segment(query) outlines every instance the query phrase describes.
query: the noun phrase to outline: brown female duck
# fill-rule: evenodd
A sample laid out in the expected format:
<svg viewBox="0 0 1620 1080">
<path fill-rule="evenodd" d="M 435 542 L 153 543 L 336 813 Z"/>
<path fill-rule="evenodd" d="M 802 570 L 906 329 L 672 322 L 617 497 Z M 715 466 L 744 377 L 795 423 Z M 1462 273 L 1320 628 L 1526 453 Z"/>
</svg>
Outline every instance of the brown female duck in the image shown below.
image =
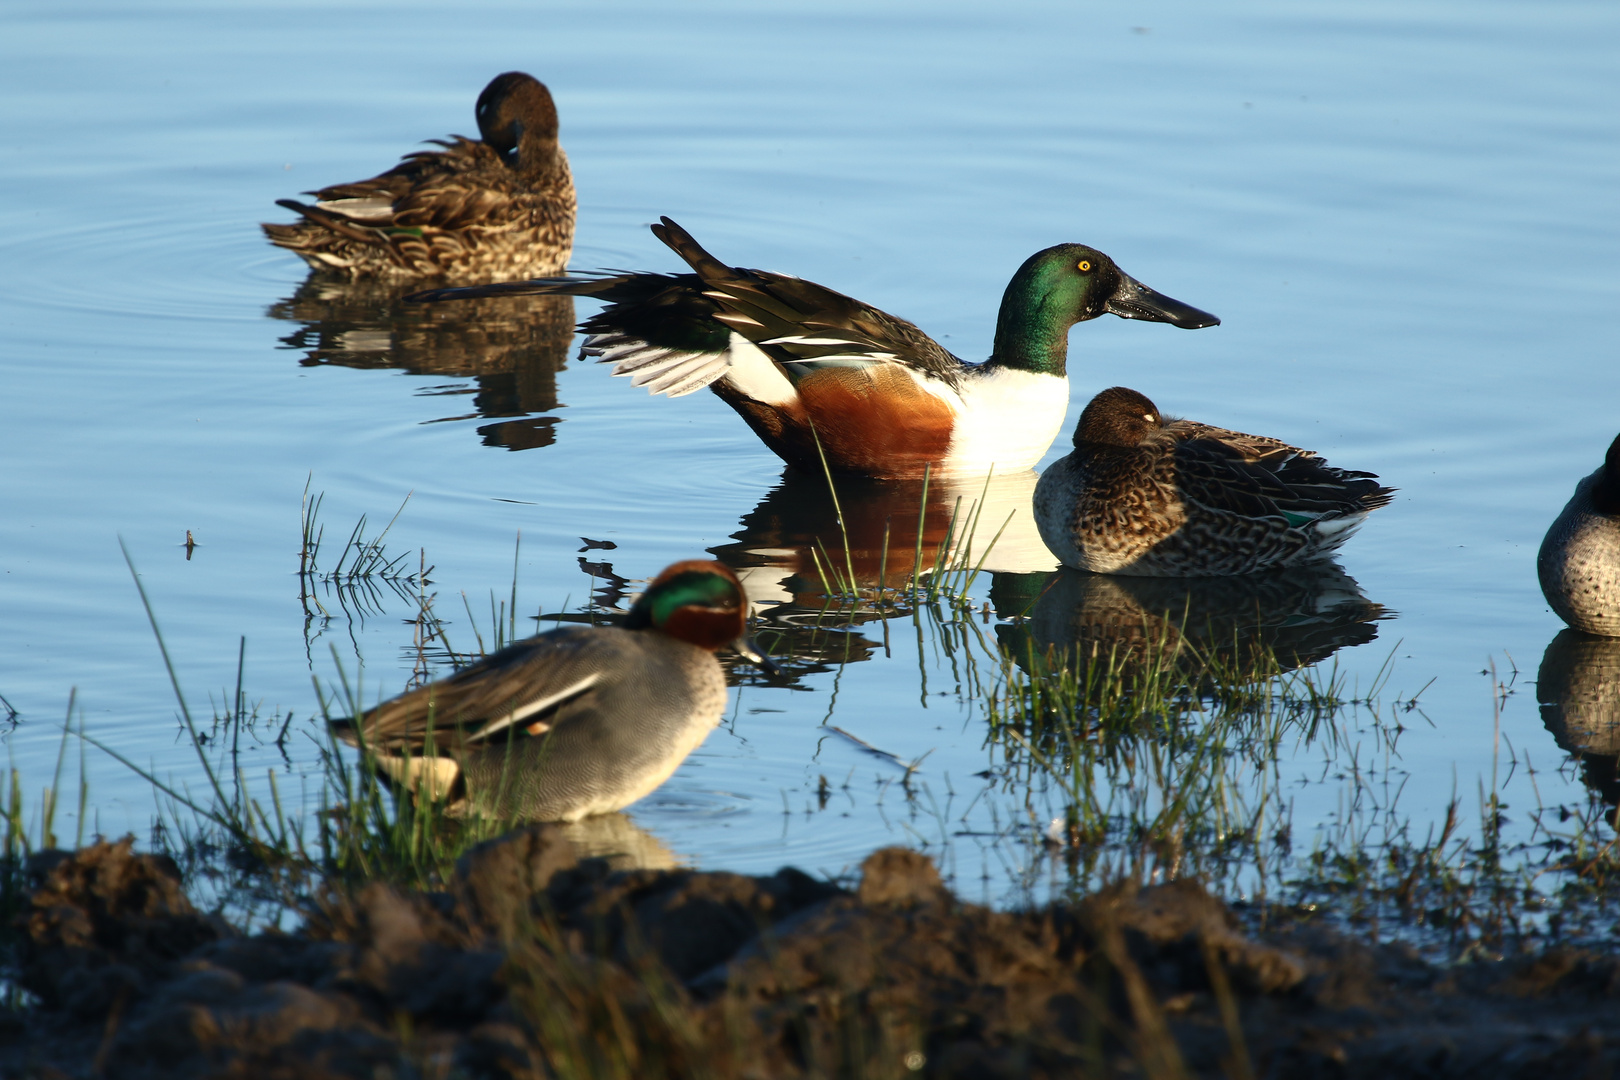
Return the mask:
<svg viewBox="0 0 1620 1080">
<path fill-rule="evenodd" d="M 571 253 L 577 201 L 566 156 L 558 144 L 557 111 L 547 87 L 527 74 L 510 71 L 494 78 L 479 96 L 475 111 L 483 141 L 456 136 L 434 141 L 442 149 L 410 153 L 393 169 L 369 180 L 329 186 L 316 192 L 313 206 L 286 198 L 277 203 L 302 215 L 299 223 L 262 225 L 271 242 L 295 252 L 316 270 L 358 277 L 471 283 L 496 278 L 561 274 Z"/>
<path fill-rule="evenodd" d="M 1394 489 L 1381 485 L 1372 473 L 1330 467 L 1316 454 L 1276 440 L 1163 416 L 1151 400 L 1133 390 L 1115 386 L 1096 395 L 1084 411 L 1074 433 L 1075 450 L 1043 472 L 1034 493 L 1034 514 L 1041 536 L 1051 551 L 1068 567 L 1097 573 L 1167 577 L 1225 576 L 1299 565 L 1327 557 L 1352 535 L 1368 514 L 1390 502 Z"/>
</svg>

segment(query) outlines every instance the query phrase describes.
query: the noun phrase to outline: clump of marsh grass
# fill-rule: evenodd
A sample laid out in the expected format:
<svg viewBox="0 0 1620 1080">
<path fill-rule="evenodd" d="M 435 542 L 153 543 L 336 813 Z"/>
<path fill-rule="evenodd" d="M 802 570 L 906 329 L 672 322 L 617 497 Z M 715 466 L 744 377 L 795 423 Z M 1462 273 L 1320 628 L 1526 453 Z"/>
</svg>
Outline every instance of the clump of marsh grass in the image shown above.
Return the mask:
<svg viewBox="0 0 1620 1080">
<path fill-rule="evenodd" d="M 432 568 L 423 564 L 413 571 L 408 566 L 409 553 L 390 555 L 384 541 L 412 496 L 408 493 L 386 526 L 375 537 L 367 537 L 368 516 L 359 517 L 330 569 L 323 569 L 320 562 L 325 525 L 319 520 L 325 493 L 311 495 L 307 481 L 300 507 L 301 538 L 298 573 L 300 596 L 307 621 L 332 619 L 331 611 L 320 601 L 323 595 L 342 612 L 363 617 L 381 613 L 387 591 L 409 602 L 413 592 L 427 585 Z"/>
<path fill-rule="evenodd" d="M 34 810 L 29 808 L 20 770 L 12 765 L 0 794 L 0 815 L 5 833 L 0 843 L 0 1014 L 18 1012 L 28 1002 L 8 970 L 23 924 L 29 885 L 27 870 L 29 856 L 37 851 L 64 846 L 70 842 L 76 847 L 83 845 L 86 833 L 88 789 L 83 741 L 78 742 L 76 828 L 72 837 L 59 833 L 59 815 L 63 811 L 64 773 L 68 766 L 75 718 L 82 732 L 83 717 L 76 707 L 76 693 L 70 692 L 66 716 L 50 783 L 39 790 Z"/>
<path fill-rule="evenodd" d="M 1455 791 L 1446 803 L 1444 820 L 1424 826 L 1401 808 L 1398 740 L 1418 697 L 1383 702 L 1391 667 L 1386 659 L 1366 693 L 1353 693 L 1337 668 L 1290 670 L 1260 648 L 1190 656 L 1181 648 L 1118 648 L 1084 658 L 1026 655 L 1019 664 L 1008 655 L 999 680 L 985 692 L 990 744 L 1001 756 L 1000 785 L 1022 796 L 1027 817 L 1067 874 L 1067 888 L 1077 895 L 1124 878 L 1142 882 L 1192 875 L 1262 919 L 1322 919 L 1377 939 L 1396 935 L 1446 958 L 1494 957 L 1551 943 L 1614 943 L 1613 921 L 1620 908 L 1620 843 L 1612 810 L 1594 795 L 1585 807 L 1542 806 L 1528 752 L 1480 780 L 1475 822 Z M 1340 782 L 1339 810 L 1314 828 L 1310 846 L 1295 848 L 1292 800 L 1279 764 L 1289 747 L 1314 747 Z M 1536 805 L 1523 815 L 1531 829 L 1510 840 L 1499 774 L 1526 772 Z M 1493 744 L 1501 754 L 1500 710 L 1509 693 L 1492 668 Z"/>
<path fill-rule="evenodd" d="M 1275 655 L 1259 647 L 1244 662 L 1232 662 L 1213 652 L 1189 659 L 1186 648 L 1150 646 L 1097 652 L 1084 659 L 1033 655 L 1005 660 L 1000 681 L 987 692 L 988 740 L 1001 751 L 1004 786 L 1043 794 L 1057 806 L 1047 839 L 1064 849 L 1076 887 L 1091 889 L 1125 876 L 1143 880 L 1215 871 L 1237 847 L 1257 853 L 1282 814 L 1278 762 L 1283 739 L 1309 737 L 1339 695 L 1310 671 L 1281 676 Z"/>
<path fill-rule="evenodd" d="M 904 585 L 893 589 L 881 577 L 875 586 L 862 584 L 856 571 L 848 530 L 835 479 L 813 426 L 812 433 L 833 506 L 843 559 L 841 566 L 819 537 L 811 554 L 828 602 L 857 613 L 866 610 L 880 615 L 901 614 L 908 607 L 945 603 L 957 607 L 971 606 L 969 591 L 1012 516 L 1001 522 L 974 561 L 974 541 L 981 527 L 982 509 L 986 504 L 994 470 L 986 474 L 980 498 L 963 507 L 963 497 L 956 498 L 946 534 L 936 548 L 932 562 L 924 560 L 924 539 L 932 465 L 925 463 L 910 575 Z M 878 566 L 887 571 L 891 534 L 886 525 Z"/>
<path fill-rule="evenodd" d="M 384 542 L 412 497 L 408 493 L 383 530 L 374 537 L 367 535 L 368 517 L 363 514 L 352 528 L 335 564 L 330 570 L 321 568 L 320 557 L 324 527 L 319 516 L 325 493 L 311 495 L 307 482 L 300 506 L 301 541 L 298 571 L 307 645 L 311 647 L 320 630 L 311 633 L 318 623 L 322 628 L 334 618 L 333 611 L 320 601 L 323 596 L 352 621 L 384 613 L 389 594 L 412 607 L 413 640 L 407 651 L 414 664 L 410 687 L 429 681 L 437 669 L 447 666 L 463 666 L 518 639 L 516 599 L 521 532 L 515 544 L 511 596 L 503 599 L 491 591 L 489 598 L 489 633 L 487 639 L 465 591 L 460 595 L 474 641 L 459 649 L 451 639 L 448 620 L 437 612 L 438 594 L 430 589 L 434 567 L 426 562 L 425 551 L 417 551 L 417 568 L 408 568 L 409 553 L 390 553 Z"/>
<path fill-rule="evenodd" d="M 1010 865 L 1030 853 L 1065 876 L 1057 891 L 1076 894 L 1126 878 L 1149 881 L 1192 874 L 1254 911 L 1292 918 L 1327 918 L 1377 934 L 1400 933 L 1454 955 L 1492 955 L 1526 941 L 1607 939 L 1620 898 L 1620 849 L 1604 807 L 1533 807 L 1530 838 L 1503 826 L 1509 811 L 1495 777 L 1481 785 L 1477 818 L 1454 793 L 1444 820 L 1427 827 L 1399 809 L 1400 786 L 1388 783 L 1399 737 L 1417 698 L 1384 702 L 1391 664 L 1386 660 L 1363 693 L 1334 664 L 1300 669 L 1258 639 L 1222 642 L 1159 624 L 1159 633 L 1066 656 L 1024 646 L 1018 656 L 1002 652 L 967 613 L 947 600 L 914 605 L 921 699 L 938 694 L 938 671 L 985 716 L 993 784 L 1023 816 L 995 835 Z M 277 745 L 313 734 L 282 713 L 262 715 L 244 693 L 245 645 L 239 652 L 236 683 L 208 718 L 193 720 L 147 598 L 136 579 L 205 781 L 194 791 L 108 751 L 151 782 L 162 807 L 153 843 L 254 922 L 301 909 L 319 889 L 381 879 L 420 889 L 442 884 L 463 851 L 514 824 L 486 814 L 458 815 L 441 802 L 394 791 L 319 725 L 320 770 L 290 790 L 287 770 L 245 776 L 238 744 L 248 736 Z M 0 903 L 15 902 L 18 868 L 29 851 L 66 842 L 56 825 L 71 803 L 61 780 L 72 763 L 63 755 L 50 785 L 27 813 L 21 779 L 14 772 L 6 799 L 6 873 Z M 1324 771 L 1345 777 L 1339 811 L 1296 843 L 1291 777 L 1280 763 L 1303 747 L 1322 754 Z M 510 596 L 490 595 L 487 631 L 463 596 L 472 631 L 466 651 L 451 648 L 438 622 L 434 637 L 451 663 L 503 645 L 517 635 L 515 554 Z M 339 686 L 321 693 L 322 720 L 364 712 L 360 679 L 351 684 L 338 663 Z M 859 642 L 830 632 L 822 670 L 837 672 Z M 898 759 L 908 797 L 926 780 Z M 80 783 L 78 829 L 83 839 L 87 793 Z M 1507 691 L 1492 692 L 1498 717 Z M 942 816 L 941 844 L 952 843 Z"/>
<path fill-rule="evenodd" d="M 793 603 L 772 611 L 754 635 L 790 678 L 831 670 L 836 680 L 848 663 L 872 656 L 875 646 L 857 631 L 865 623 L 880 627 L 882 654 L 892 656 L 891 621 L 910 619 L 919 657 L 920 695 L 926 704 L 928 675 L 925 654 L 931 647 L 948 661 L 960 692 L 972 697 L 978 692 L 978 661 L 994 659 L 998 650 L 971 626 L 975 614 L 989 621 L 990 604 L 977 611 L 972 590 L 1012 517 L 994 523 L 984 518 L 994 475 L 987 473 L 978 498 L 956 497 L 942 536 L 926 541 L 933 479 L 931 466 L 925 468 L 917 495 L 916 531 L 908 537 L 905 525 L 885 519 L 874 573 L 857 569 L 858 562 L 868 564 L 874 551 L 865 550 L 858 561 L 845 515 L 845 500 L 823 454 L 820 461 L 837 533 L 831 542 L 817 535 L 809 548 L 814 583 L 819 582 L 819 605 Z M 891 574 L 890 558 L 911 551 L 910 568 Z M 987 543 L 978 542 L 994 526 Z M 744 681 L 758 678 L 744 673 Z"/>
<path fill-rule="evenodd" d="M 1583 805 L 1549 807 L 1542 803 L 1530 754 L 1507 748 L 1508 761 L 1502 762 L 1501 708 L 1513 691 L 1491 662 L 1488 668 L 1493 706 L 1491 777 L 1479 781 L 1473 812 L 1454 788 L 1447 800 L 1444 819 L 1420 830 L 1398 806 L 1403 789 L 1363 780 L 1359 770 L 1345 807 L 1329 828 L 1321 829 L 1311 849 L 1291 862 L 1285 886 L 1294 911 L 1354 926 L 1373 936 L 1400 935 L 1453 959 L 1493 958 L 1554 943 L 1614 948 L 1616 915 L 1620 913 L 1620 837 L 1616 833 L 1615 811 L 1594 792 Z M 1523 770 L 1535 805 L 1521 810 L 1530 832 L 1510 833 L 1502 776 Z M 1560 771 L 1579 768 L 1580 755 L 1570 755 Z"/>
<path fill-rule="evenodd" d="M 31 821 L 25 814 L 21 779 L 13 769 L 6 810 L 4 903 L 13 903 L 18 893 L 20 868 L 30 851 L 61 845 L 55 823 L 60 804 L 61 774 L 69 735 L 100 750 L 149 782 L 158 798 L 158 817 L 153 825 L 152 847 L 174 857 L 190 883 L 202 885 L 243 924 L 279 923 L 284 915 L 304 910 L 319 891 L 379 880 L 410 888 L 429 889 L 444 883 L 460 855 L 470 846 L 509 830 L 515 823 L 486 815 L 456 817 L 441 801 L 390 790 L 363 753 L 356 764 L 332 736 L 329 722 L 339 710 L 352 717 L 364 711 L 360 684 L 351 686 L 338 663 L 342 693 L 336 697 L 321 692 L 321 771 L 315 779 L 312 808 L 306 779 L 296 806 L 283 793 L 286 775 L 271 767 L 258 782 L 251 779 L 240 765 L 240 741 L 261 719 L 242 689 L 246 644 L 239 649 L 236 691 L 223 711 L 216 706 L 211 724 L 196 719 L 178 678 L 154 610 L 126 549 L 125 555 L 175 693 L 180 721 L 204 776 L 201 792 L 165 779 L 73 723 L 71 709 L 55 780 L 40 796 L 40 809 Z M 260 740 L 281 746 L 289 736 L 293 714 L 266 726 Z M 81 759 L 77 844 L 84 840 L 88 794 Z"/>
<path fill-rule="evenodd" d="M 413 639 L 410 649 L 414 663 L 411 687 L 430 681 L 436 668 L 444 666 L 463 666 L 518 641 L 517 589 L 521 536 L 519 531 L 514 544 L 513 571 L 509 597 L 498 597 L 492 589 L 488 598 L 489 633 L 487 640 L 466 592 L 459 594 L 473 641 L 467 649 L 458 649 L 451 639 L 448 624 L 435 610 L 436 594 L 428 592 L 420 580 L 413 600 L 417 610 L 410 621 L 413 627 Z"/>
<path fill-rule="evenodd" d="M 245 695 L 245 646 L 239 648 L 236 688 L 222 697 L 210 722 L 191 713 L 151 604 L 137 576 L 136 581 L 206 783 L 200 793 L 166 781 L 68 724 L 56 775 L 35 820 L 24 820 L 20 779 L 13 773 L 6 850 L 11 870 L 21 865 L 31 831 L 44 847 L 61 844 L 55 823 L 70 740 L 80 735 L 79 840 L 86 825 L 83 744 L 98 745 L 148 780 L 162 797 L 163 824 L 153 845 L 178 857 L 192 885 L 204 879 L 216 902 L 238 925 L 280 925 L 283 915 L 328 909 L 333 893 L 379 879 L 413 889 L 442 889 L 465 847 L 507 830 L 512 824 L 486 817 L 457 818 L 432 799 L 394 798 L 369 768 L 354 769 L 333 743 L 318 785 L 318 811 L 292 814 L 273 769 L 262 784 L 250 784 L 239 764 L 241 736 L 257 729 L 263 739 L 288 732 L 278 713 L 262 717 Z M 580 1077 L 646 1075 L 729 1078 L 764 1074 L 760 1068 L 785 1057 L 794 1075 L 907 1076 L 924 1069 L 932 1018 L 909 1006 L 891 1007 L 862 987 L 790 992 L 766 1010 L 785 1037 L 763 1044 L 756 1029 L 758 1003 L 739 993 L 706 1010 L 641 942 L 629 941 L 624 955 L 609 959 L 581 947 L 579 930 L 564 930 L 548 920 L 543 909 L 509 940 L 502 979 L 539 1068 L 551 1075 Z M 1083 1001 L 1098 1031 L 1106 1030 L 1149 1078 L 1184 1075 L 1175 1048 L 1165 1043 L 1163 1014 L 1119 940 L 1099 963 L 1107 963 L 1137 991 L 1127 1016 L 1101 994 Z M 364 699 L 358 680 L 351 684 L 338 664 L 341 692 L 322 696 L 322 716 L 360 713 Z M 5 899 L 14 909 L 22 897 L 20 874 L 10 872 Z"/>
</svg>

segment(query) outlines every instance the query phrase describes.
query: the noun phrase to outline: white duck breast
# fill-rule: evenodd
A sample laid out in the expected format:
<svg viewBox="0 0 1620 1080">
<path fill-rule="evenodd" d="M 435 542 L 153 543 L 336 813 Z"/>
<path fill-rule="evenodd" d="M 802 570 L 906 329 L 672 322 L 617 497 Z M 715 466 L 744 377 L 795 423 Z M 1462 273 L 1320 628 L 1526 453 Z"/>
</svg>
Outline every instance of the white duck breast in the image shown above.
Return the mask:
<svg viewBox="0 0 1620 1080">
<path fill-rule="evenodd" d="M 993 468 L 1000 474 L 1030 468 L 1039 462 L 1060 430 L 1068 405 L 1068 378 L 999 367 L 975 370 L 965 379 L 959 394 L 938 381 L 918 378 L 918 382 L 952 404 L 957 413 L 945 467 L 949 470 L 981 472 Z"/>
</svg>

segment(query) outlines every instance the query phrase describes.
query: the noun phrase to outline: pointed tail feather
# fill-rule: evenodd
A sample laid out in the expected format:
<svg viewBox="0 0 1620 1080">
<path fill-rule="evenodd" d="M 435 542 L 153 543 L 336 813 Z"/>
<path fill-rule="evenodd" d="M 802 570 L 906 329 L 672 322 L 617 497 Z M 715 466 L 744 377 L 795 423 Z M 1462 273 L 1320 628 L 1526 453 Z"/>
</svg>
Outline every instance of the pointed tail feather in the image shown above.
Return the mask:
<svg viewBox="0 0 1620 1080">
<path fill-rule="evenodd" d="M 379 235 L 372 229 L 352 223 L 340 215 L 290 199 L 279 199 L 276 204 L 299 214 L 308 220 L 350 239 L 365 243 L 378 243 Z"/>
<path fill-rule="evenodd" d="M 598 296 L 612 300 L 611 290 L 616 286 L 624 284 L 639 276 L 651 275 L 620 274 L 597 277 L 574 277 L 542 278 L 523 281 L 425 290 L 409 294 L 403 298 L 406 302 L 419 303 L 494 296 L 531 295 L 553 295 Z"/>
<path fill-rule="evenodd" d="M 724 280 L 735 276 L 736 272 L 733 268 L 721 262 L 701 247 L 689 233 L 667 216 L 662 216 L 659 224 L 652 225 L 651 230 L 658 239 L 674 251 L 702 278 Z"/>
</svg>

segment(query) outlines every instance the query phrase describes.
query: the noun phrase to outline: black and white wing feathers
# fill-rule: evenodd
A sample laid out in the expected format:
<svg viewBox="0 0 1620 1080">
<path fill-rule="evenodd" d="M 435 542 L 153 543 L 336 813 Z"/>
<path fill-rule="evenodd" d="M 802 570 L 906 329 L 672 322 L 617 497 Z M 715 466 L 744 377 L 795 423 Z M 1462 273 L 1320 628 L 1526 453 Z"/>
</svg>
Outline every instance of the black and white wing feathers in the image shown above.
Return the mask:
<svg viewBox="0 0 1620 1080">
<path fill-rule="evenodd" d="M 692 274 L 614 272 L 420 292 L 409 299 L 427 301 L 494 295 L 561 294 L 598 298 L 609 305 L 580 324 L 586 338 L 581 353 L 614 364 L 614 374 L 631 376 L 633 384 L 674 397 L 694 392 L 727 375 L 733 360 L 729 355 L 733 332 L 753 344 L 794 381 L 820 365 L 901 364 L 956 387 L 966 366 L 912 323 L 814 283 L 782 274 L 727 266 L 708 253 L 680 226 L 666 217 L 651 230 L 692 268 Z"/>
</svg>

